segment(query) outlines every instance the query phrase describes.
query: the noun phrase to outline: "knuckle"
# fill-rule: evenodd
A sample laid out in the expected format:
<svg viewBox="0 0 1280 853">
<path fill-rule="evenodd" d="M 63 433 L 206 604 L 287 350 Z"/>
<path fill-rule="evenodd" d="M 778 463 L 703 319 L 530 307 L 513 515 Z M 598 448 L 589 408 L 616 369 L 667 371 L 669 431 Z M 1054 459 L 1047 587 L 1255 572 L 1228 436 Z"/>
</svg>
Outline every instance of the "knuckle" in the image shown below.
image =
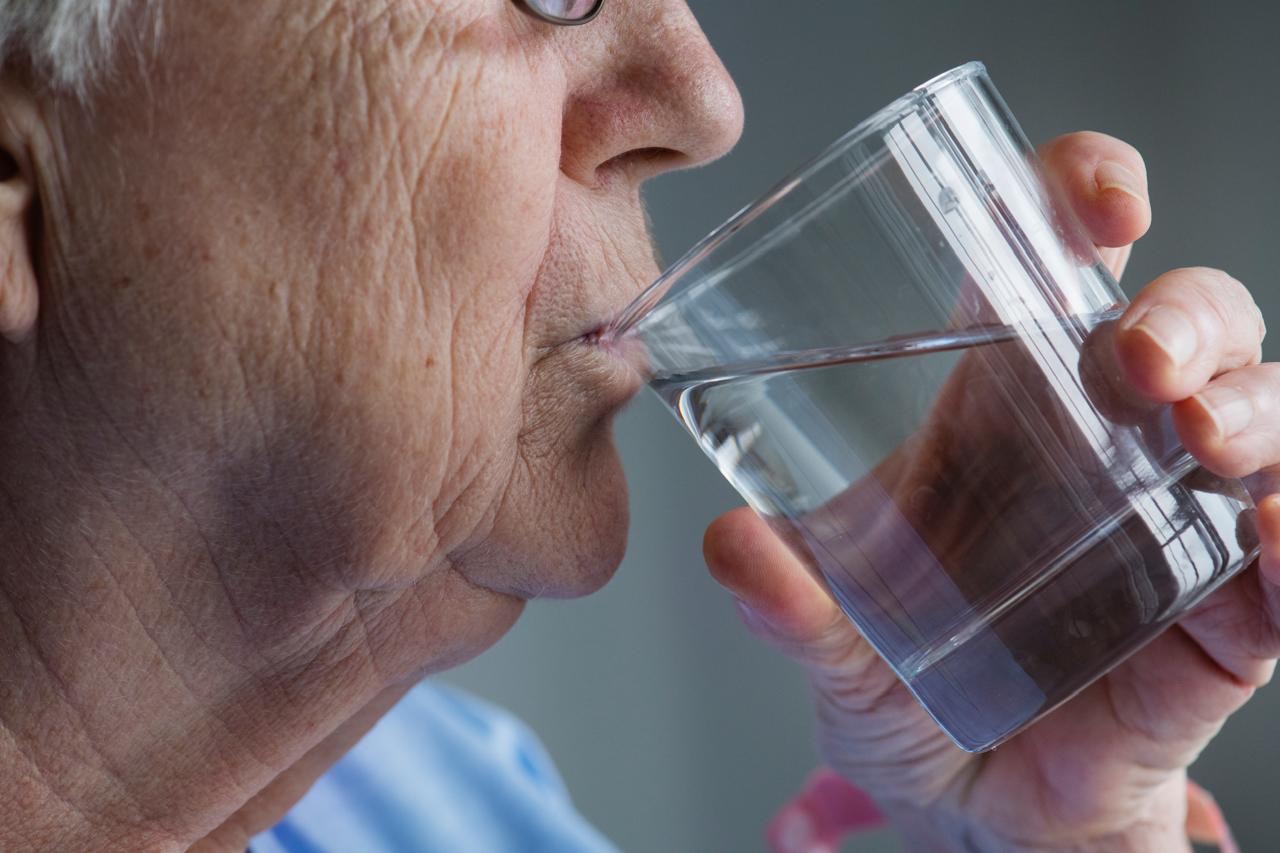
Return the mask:
<svg viewBox="0 0 1280 853">
<path fill-rule="evenodd" d="M 1206 316 L 1212 320 L 1218 330 L 1225 332 L 1232 328 L 1234 312 L 1230 304 L 1233 300 L 1228 295 L 1228 288 L 1216 279 L 1206 277 L 1201 279 L 1202 286 L 1193 292 L 1197 302 Z"/>
<path fill-rule="evenodd" d="M 1224 299 L 1234 301 L 1237 305 L 1244 304 L 1252 305 L 1252 296 L 1247 287 L 1240 281 L 1223 270 L 1212 268 L 1203 268 L 1210 274 L 1210 278 L 1214 286 Z"/>
<path fill-rule="evenodd" d="M 1262 423 L 1267 427 L 1268 433 L 1276 444 L 1280 446 L 1280 432 L 1275 421 L 1275 415 L 1280 407 L 1280 364 L 1272 362 L 1259 365 L 1253 369 L 1251 386 L 1249 395 L 1259 416 L 1263 419 Z"/>
<path fill-rule="evenodd" d="M 906 710 L 903 700 L 909 697 L 901 683 L 888 670 L 873 666 L 861 667 L 854 666 L 844 670 L 819 673 L 811 676 L 817 693 L 819 722 L 826 724 L 826 728 L 841 729 L 840 721 L 869 714 L 882 713 L 887 709 Z"/>
<path fill-rule="evenodd" d="M 1204 267 L 1189 267 L 1173 271 L 1171 285 L 1184 291 L 1193 311 L 1213 322 L 1218 330 L 1228 333 L 1224 341 L 1230 349 L 1248 352 L 1250 363 L 1260 362 L 1262 337 L 1265 333 L 1265 324 L 1260 310 L 1247 287 L 1237 279 L 1219 269 Z M 1246 335 L 1246 331 L 1255 331 L 1256 335 Z"/>
<path fill-rule="evenodd" d="M 1200 294 L 1223 300 L 1238 301 L 1242 299 L 1251 299 L 1249 292 L 1243 284 L 1221 269 L 1202 266 L 1191 266 L 1177 269 L 1171 272 L 1183 285 L 1191 288 Z"/>
</svg>

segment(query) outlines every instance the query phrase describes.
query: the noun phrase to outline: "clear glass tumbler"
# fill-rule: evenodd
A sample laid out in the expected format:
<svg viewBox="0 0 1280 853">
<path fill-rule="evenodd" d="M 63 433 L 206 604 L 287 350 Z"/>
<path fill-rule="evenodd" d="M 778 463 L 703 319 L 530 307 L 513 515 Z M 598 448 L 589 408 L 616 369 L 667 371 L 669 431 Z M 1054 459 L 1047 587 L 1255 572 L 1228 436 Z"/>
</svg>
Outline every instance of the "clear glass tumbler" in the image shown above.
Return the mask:
<svg viewBox="0 0 1280 853">
<path fill-rule="evenodd" d="M 738 491 L 823 579 L 851 619 L 948 734 L 966 751 L 989 749 L 1064 701 L 1140 647 L 1256 556 L 1251 500 L 1239 482 L 1211 477 L 1178 445 L 1165 407 L 1143 406 L 1123 391 L 1112 354 L 1110 331 L 1125 300 L 1078 221 L 1042 179 L 1036 156 L 980 64 L 972 62 L 924 84 L 868 119 L 791 177 L 707 238 L 662 276 L 607 333 L 637 339 L 647 352 L 654 387 Z"/>
</svg>

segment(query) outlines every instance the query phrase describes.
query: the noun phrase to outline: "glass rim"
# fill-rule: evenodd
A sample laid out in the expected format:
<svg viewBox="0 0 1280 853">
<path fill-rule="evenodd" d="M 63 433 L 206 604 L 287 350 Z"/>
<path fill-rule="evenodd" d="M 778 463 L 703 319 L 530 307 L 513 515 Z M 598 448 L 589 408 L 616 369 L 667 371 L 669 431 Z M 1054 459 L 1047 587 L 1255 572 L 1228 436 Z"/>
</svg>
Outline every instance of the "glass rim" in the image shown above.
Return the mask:
<svg viewBox="0 0 1280 853">
<path fill-rule="evenodd" d="M 621 312 L 611 325 L 611 334 L 622 334 L 634 327 L 659 301 L 663 289 L 718 248 L 742 228 L 753 222 L 849 148 L 897 122 L 914 110 L 922 100 L 942 89 L 958 82 L 986 76 L 986 67 L 981 61 L 969 61 L 934 76 L 872 113 L 738 211 L 696 243 L 677 260 L 670 265 Z M 786 223 L 780 223 L 763 236 L 765 240 Z"/>
</svg>

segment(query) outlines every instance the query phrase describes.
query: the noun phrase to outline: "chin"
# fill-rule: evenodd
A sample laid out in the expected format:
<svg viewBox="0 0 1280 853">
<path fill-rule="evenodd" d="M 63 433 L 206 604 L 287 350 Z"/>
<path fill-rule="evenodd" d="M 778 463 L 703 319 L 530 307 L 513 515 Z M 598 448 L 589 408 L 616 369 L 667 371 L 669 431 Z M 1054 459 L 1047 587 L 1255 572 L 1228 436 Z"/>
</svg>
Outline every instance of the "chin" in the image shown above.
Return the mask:
<svg viewBox="0 0 1280 853">
<path fill-rule="evenodd" d="M 626 548 L 629 518 L 628 497 L 622 465 L 606 424 L 587 441 L 577 445 L 577 450 L 557 457 L 543 457 L 536 473 L 529 472 L 500 508 L 493 527 L 483 540 L 458 555 L 458 567 L 470 581 L 486 589 L 525 600 L 540 598 L 564 599 L 584 596 L 597 591 L 612 578 L 621 562 Z"/>
<path fill-rule="evenodd" d="M 600 590 L 615 574 L 625 555 L 629 526 L 629 503 L 625 477 L 617 453 L 610 440 L 605 451 L 592 467 L 594 473 L 585 489 L 580 487 L 564 513 L 547 527 L 559 535 L 542 539 L 550 545 L 541 562 L 547 581 L 540 590 L 539 597 L 560 599 L 586 596 Z"/>
</svg>

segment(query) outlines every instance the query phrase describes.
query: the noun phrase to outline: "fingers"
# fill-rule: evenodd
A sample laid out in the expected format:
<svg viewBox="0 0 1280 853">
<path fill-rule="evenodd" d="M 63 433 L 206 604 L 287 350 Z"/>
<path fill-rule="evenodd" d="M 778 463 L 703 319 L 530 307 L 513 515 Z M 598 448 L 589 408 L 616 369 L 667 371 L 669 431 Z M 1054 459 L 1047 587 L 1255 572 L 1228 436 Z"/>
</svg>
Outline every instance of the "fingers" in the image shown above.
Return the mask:
<svg viewBox="0 0 1280 853">
<path fill-rule="evenodd" d="M 733 594 L 746 626 L 806 668 L 819 694 L 836 697 L 844 709 L 870 707 L 898 684 L 896 677 L 840 610 L 820 580 L 807 568 L 761 518 L 749 509 L 743 508 L 726 513 L 711 524 L 704 539 L 704 555 L 713 577 Z"/>
<path fill-rule="evenodd" d="M 1272 494 L 1259 500 L 1256 522 L 1262 549 L 1259 565 L 1262 574 L 1272 585 L 1280 585 L 1280 495 Z"/>
<path fill-rule="evenodd" d="M 1225 718 L 1240 708 L 1252 695 L 1255 689 L 1223 668 L 1190 633 L 1175 629 L 1166 631 L 1113 670 L 1115 677 L 1106 677 L 1088 690 L 1102 694 L 1099 710 L 1103 719 L 1087 719 L 1091 703 L 1079 703 L 1078 738 L 1086 739 L 1095 731 L 1105 750 L 1106 760 L 1139 768 L 1173 770 L 1187 766 L 1217 732 Z M 1059 714 L 1072 716 L 1072 705 Z M 1114 719 L 1114 725 L 1107 727 L 1106 718 Z"/>
<path fill-rule="evenodd" d="M 1129 246 L 1148 230 L 1151 220 L 1145 164 L 1135 148 L 1113 137 L 1093 132 L 1079 132 L 1058 137 L 1042 146 L 1039 153 L 1050 179 L 1061 188 L 1073 211 L 1088 231 L 1114 275 L 1119 279 L 1129 254 Z"/>
<path fill-rule="evenodd" d="M 746 507 L 730 511 L 713 522 L 704 536 L 704 555 L 712 576 L 748 609 L 744 616 L 753 630 L 767 634 L 769 638 L 785 644 L 804 644 L 819 641 L 844 622 L 844 617 L 823 586 L 755 513 Z"/>
<path fill-rule="evenodd" d="M 1272 676 L 1276 657 L 1280 655 L 1280 588 L 1260 572 L 1249 569 L 1227 583 L 1180 620 L 1179 625 L 1215 664 L 1244 686 L 1254 688 L 1265 685 Z"/>
<path fill-rule="evenodd" d="M 1280 364 L 1266 363 L 1234 370 L 1210 382 L 1192 396 L 1175 404 L 1173 408 L 1174 423 L 1185 448 L 1208 470 L 1225 477 L 1244 477 L 1280 463 Z"/>
<path fill-rule="evenodd" d="M 1134 300 L 1121 319 L 1115 340 L 1118 358 L 1128 381 L 1144 396 L 1158 402 L 1175 402 L 1192 396 L 1216 375 L 1260 362 L 1261 344 L 1265 331 L 1261 313 L 1242 284 L 1220 271 L 1204 268 L 1184 268 L 1166 273 L 1147 286 Z"/>
<path fill-rule="evenodd" d="M 735 596 L 748 627 L 805 667 L 814 689 L 820 748 L 828 764 L 877 795 L 903 802 L 932 802 L 958 778 L 971 759 L 948 740 L 902 683 L 841 612 L 822 584 L 758 515 L 745 508 L 729 512 L 711 524 L 704 540 L 705 557 L 714 577 Z"/>
<path fill-rule="evenodd" d="M 1126 425 L 1139 425 L 1150 421 L 1164 411 L 1164 404 L 1154 402 L 1139 394 L 1128 381 L 1120 362 L 1116 344 L 1118 321 L 1107 320 L 1093 328 L 1082 344 L 1080 356 L 1080 379 L 1088 397 L 1104 416 L 1114 423 Z"/>
</svg>

